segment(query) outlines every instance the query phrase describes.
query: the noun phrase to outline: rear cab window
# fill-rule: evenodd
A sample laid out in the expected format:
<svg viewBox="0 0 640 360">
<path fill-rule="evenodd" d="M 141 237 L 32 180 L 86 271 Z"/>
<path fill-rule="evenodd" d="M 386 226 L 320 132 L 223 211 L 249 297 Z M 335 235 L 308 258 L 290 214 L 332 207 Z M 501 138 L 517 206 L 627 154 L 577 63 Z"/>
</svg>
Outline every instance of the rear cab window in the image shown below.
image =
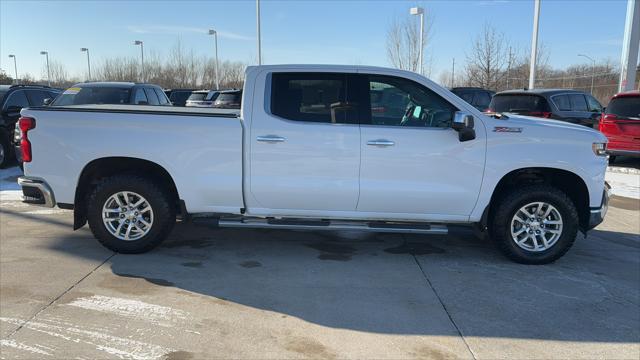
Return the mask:
<svg viewBox="0 0 640 360">
<path fill-rule="evenodd" d="M 615 115 L 622 118 L 640 121 L 640 96 L 622 96 L 611 100 L 606 108 L 605 114 L 610 114 Z"/>
</svg>

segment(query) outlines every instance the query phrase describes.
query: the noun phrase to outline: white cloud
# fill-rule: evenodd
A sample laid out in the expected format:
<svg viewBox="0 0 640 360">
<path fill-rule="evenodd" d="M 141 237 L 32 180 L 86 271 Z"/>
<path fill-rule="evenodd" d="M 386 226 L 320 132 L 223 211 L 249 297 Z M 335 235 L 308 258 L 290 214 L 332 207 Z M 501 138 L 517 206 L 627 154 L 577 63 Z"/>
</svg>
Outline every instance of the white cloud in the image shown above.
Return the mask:
<svg viewBox="0 0 640 360">
<path fill-rule="evenodd" d="M 125 27 L 132 33 L 145 34 L 171 34 L 194 33 L 207 34 L 209 29 L 205 28 L 191 27 L 184 26 L 162 25 L 129 25 Z M 225 38 L 235 40 L 253 40 L 253 37 L 226 31 L 218 30 L 218 34 L 221 38 Z"/>
</svg>

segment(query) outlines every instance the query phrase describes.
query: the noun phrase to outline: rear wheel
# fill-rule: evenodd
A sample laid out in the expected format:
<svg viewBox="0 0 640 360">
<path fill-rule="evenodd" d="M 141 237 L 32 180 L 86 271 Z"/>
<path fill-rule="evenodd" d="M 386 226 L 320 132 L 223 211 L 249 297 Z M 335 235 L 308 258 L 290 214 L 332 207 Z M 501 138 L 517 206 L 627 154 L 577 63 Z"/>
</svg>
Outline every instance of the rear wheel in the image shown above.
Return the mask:
<svg viewBox="0 0 640 360">
<path fill-rule="evenodd" d="M 569 197 L 561 191 L 551 186 L 543 185 L 533 185 L 517 189 L 499 201 L 493 214 L 491 225 L 491 235 L 499 249 L 508 257 L 517 262 L 527 264 L 544 264 L 552 262 L 564 255 L 574 243 L 577 233 L 579 220 L 575 206 Z"/>
<path fill-rule="evenodd" d="M 87 216 L 90 227 L 94 235 L 105 247 L 120 253 L 142 253 L 150 250 L 162 242 L 170 232 L 175 222 L 175 210 L 170 197 L 163 189 L 154 183 L 144 178 L 130 175 L 120 175 L 104 179 L 93 191 L 89 197 Z"/>
</svg>

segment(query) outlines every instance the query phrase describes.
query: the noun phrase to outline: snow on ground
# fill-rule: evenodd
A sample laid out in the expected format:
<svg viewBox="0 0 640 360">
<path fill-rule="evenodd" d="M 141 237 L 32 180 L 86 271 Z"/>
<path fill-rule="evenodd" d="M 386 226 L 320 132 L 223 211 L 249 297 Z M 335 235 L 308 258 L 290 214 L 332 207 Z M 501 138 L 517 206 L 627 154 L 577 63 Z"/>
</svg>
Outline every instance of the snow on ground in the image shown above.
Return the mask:
<svg viewBox="0 0 640 360">
<path fill-rule="evenodd" d="M 21 193 L 21 189 L 17 183 L 17 178 L 23 174 L 19 167 L 14 167 L 6 169 L 0 169 L 0 202 L 11 201 L 20 201 L 22 192 Z"/>
<path fill-rule="evenodd" d="M 617 172 L 608 171 L 605 177 L 606 181 L 611 185 L 613 194 L 619 196 L 637 199 L 640 199 L 640 174 L 635 173 L 631 173 Z"/>
</svg>

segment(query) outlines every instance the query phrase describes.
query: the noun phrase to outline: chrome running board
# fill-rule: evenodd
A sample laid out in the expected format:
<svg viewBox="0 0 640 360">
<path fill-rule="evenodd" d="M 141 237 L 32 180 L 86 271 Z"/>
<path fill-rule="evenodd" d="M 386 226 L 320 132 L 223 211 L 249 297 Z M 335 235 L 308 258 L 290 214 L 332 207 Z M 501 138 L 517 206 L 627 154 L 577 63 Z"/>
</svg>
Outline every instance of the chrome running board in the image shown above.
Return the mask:
<svg viewBox="0 0 640 360">
<path fill-rule="evenodd" d="M 362 231 L 392 233 L 440 234 L 443 235 L 448 233 L 448 228 L 442 224 L 417 223 L 395 222 L 372 222 L 358 221 L 324 220 L 290 219 L 282 219 L 243 218 L 227 219 L 222 218 L 218 220 L 218 227 L 253 228 L 276 229 L 308 230 L 313 231 L 321 230 L 332 231 Z"/>
</svg>

